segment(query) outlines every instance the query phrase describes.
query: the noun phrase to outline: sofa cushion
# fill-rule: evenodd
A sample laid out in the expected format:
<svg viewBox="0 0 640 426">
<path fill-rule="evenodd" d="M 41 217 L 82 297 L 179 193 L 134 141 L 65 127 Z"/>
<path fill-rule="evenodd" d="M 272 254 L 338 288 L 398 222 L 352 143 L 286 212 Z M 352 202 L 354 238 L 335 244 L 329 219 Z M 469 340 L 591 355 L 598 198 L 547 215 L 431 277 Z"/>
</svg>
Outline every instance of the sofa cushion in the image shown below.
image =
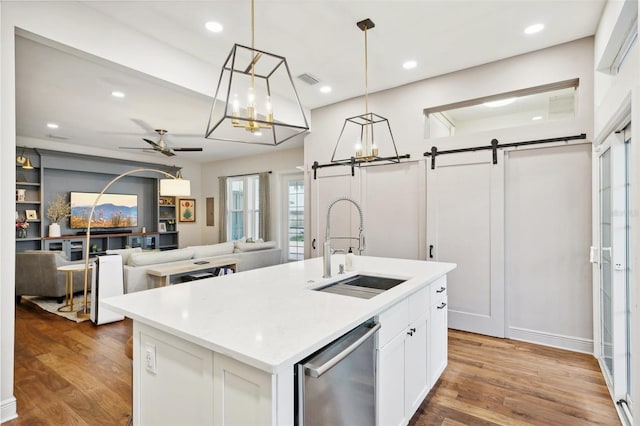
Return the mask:
<svg viewBox="0 0 640 426">
<path fill-rule="evenodd" d="M 217 256 L 233 253 L 234 249 L 234 242 L 226 242 L 224 243 L 205 245 L 186 247 L 195 251 L 193 257 L 196 258 L 212 257 Z"/>
<path fill-rule="evenodd" d="M 269 249 L 276 247 L 276 241 L 256 242 L 244 242 L 236 241 L 234 243 L 235 247 L 234 252 L 244 252 Z"/>
<path fill-rule="evenodd" d="M 121 255 L 122 259 L 122 263 L 123 265 L 128 264 L 129 259 L 132 254 L 135 253 L 142 252 L 142 248 L 140 247 L 135 247 L 137 248 L 115 249 L 107 250 L 106 253 L 109 254 L 117 254 Z"/>
<path fill-rule="evenodd" d="M 194 250 L 189 248 L 182 248 L 184 249 L 179 249 L 155 252 L 147 252 L 133 253 L 129 256 L 128 265 L 131 266 L 143 266 L 155 264 L 160 264 L 190 259 L 193 258 Z"/>
</svg>

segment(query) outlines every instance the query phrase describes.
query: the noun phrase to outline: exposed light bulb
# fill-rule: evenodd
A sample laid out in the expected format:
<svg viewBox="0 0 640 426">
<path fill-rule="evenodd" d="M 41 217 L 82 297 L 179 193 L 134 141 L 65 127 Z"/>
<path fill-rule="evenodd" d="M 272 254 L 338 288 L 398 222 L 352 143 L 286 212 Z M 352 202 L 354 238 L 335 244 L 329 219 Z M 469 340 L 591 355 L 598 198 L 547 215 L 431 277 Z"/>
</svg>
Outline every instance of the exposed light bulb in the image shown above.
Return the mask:
<svg viewBox="0 0 640 426">
<path fill-rule="evenodd" d="M 266 99 L 266 112 L 267 114 L 266 121 L 271 122 L 273 122 L 273 112 L 271 100 L 270 96 L 267 96 Z"/>
<path fill-rule="evenodd" d="M 240 123 L 238 119 L 236 118 L 240 117 L 240 106 L 238 97 L 237 93 L 233 95 L 232 106 L 232 125 L 236 126 Z"/>
<path fill-rule="evenodd" d="M 250 119 L 255 120 L 256 118 L 255 101 L 255 94 L 254 89 L 255 88 L 251 87 L 248 89 L 247 106 L 247 117 Z"/>
</svg>

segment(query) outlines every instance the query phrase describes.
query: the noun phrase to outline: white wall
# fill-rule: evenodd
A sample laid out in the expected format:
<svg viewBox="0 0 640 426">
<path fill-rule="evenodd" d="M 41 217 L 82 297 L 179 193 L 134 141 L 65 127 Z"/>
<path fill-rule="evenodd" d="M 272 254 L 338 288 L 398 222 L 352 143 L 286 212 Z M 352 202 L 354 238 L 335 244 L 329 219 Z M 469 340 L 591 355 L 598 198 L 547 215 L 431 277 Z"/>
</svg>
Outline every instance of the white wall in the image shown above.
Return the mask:
<svg viewBox="0 0 640 426">
<path fill-rule="evenodd" d="M 272 171 L 270 187 L 272 197 L 270 202 L 272 219 L 271 228 L 271 238 L 278 241 L 278 246 L 284 248 L 281 233 L 282 206 L 281 191 L 282 186 L 281 181 L 283 174 L 301 172 L 296 167 L 303 165 L 303 147 L 284 150 L 280 150 L 266 154 L 202 164 L 201 181 L 201 195 L 203 200 L 208 197 L 214 197 L 215 208 L 214 213 L 214 226 L 202 228 L 202 243 L 217 243 L 221 224 L 219 220 L 220 204 L 218 177 Z"/>
<path fill-rule="evenodd" d="M 614 128 L 613 126 L 621 117 L 626 109 L 630 109 L 632 124 L 632 142 L 630 147 L 631 189 L 630 212 L 631 242 L 630 247 L 631 299 L 631 324 L 632 381 L 632 394 L 635 401 L 635 419 L 639 418 L 638 401 L 640 394 L 640 337 L 640 245 L 640 192 L 638 188 L 640 184 L 640 150 L 638 146 L 640 131 L 640 43 L 636 43 L 619 74 L 613 75 L 602 72 L 596 72 L 594 89 L 595 123 L 594 127 L 596 144 L 602 142 Z M 601 68 L 615 52 L 615 46 L 620 43 L 629 19 L 633 19 L 627 8 L 637 6 L 637 0 L 616 1 L 609 0 L 605 8 L 595 38 L 595 47 L 594 68 Z M 597 295 L 598 282 L 594 278 L 594 295 Z M 594 224 L 594 241 L 597 241 L 597 224 Z M 593 181 L 594 191 L 597 191 L 597 181 Z M 594 302 L 594 310 L 597 310 L 598 298 Z M 635 13 L 640 17 L 640 11 Z"/>
</svg>

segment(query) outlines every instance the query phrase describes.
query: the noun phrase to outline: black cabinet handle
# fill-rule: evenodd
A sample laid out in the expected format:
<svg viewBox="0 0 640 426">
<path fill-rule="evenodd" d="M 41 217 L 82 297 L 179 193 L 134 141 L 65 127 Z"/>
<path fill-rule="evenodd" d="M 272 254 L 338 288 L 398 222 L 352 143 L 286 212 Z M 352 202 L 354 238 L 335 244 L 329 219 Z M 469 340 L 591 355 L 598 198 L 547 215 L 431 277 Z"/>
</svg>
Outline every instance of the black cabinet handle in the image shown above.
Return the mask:
<svg viewBox="0 0 640 426">
<path fill-rule="evenodd" d="M 312 241 L 312 249 L 314 249 L 315 251 L 316 247 L 316 240 L 315 237 Z"/>
<path fill-rule="evenodd" d="M 447 289 L 444 287 L 440 287 L 440 289 L 435 291 L 437 292 L 435 293 L 441 293 L 445 291 Z"/>
<path fill-rule="evenodd" d="M 446 307 L 448 305 L 444 302 L 442 302 L 440 306 L 439 306 L 436 308 L 440 310 Z"/>
<path fill-rule="evenodd" d="M 429 245 L 429 258 L 433 259 L 433 251 L 434 245 Z"/>
<path fill-rule="evenodd" d="M 407 335 L 412 336 L 413 336 L 413 331 L 409 330 L 407 333 Z"/>
</svg>

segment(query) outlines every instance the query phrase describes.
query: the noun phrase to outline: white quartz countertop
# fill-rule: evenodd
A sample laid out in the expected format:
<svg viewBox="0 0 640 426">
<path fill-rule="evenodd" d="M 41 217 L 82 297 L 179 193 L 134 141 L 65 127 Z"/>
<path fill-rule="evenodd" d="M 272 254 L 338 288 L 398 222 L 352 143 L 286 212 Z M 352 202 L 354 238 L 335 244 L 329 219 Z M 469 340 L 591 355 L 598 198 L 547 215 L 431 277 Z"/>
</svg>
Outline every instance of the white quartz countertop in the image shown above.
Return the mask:
<svg viewBox="0 0 640 426">
<path fill-rule="evenodd" d="M 449 263 L 357 256 L 354 260 L 354 271 L 343 275 L 337 275 L 337 265 L 344 262 L 344 255 L 332 255 L 332 279 L 322 279 L 322 258 L 317 258 L 143 291 L 104 299 L 102 304 L 130 318 L 265 371 L 275 373 L 299 361 L 366 320 L 374 316 L 455 268 L 455 264 Z M 401 284 L 370 299 L 364 299 L 310 290 L 357 273 L 409 279 Z"/>
</svg>

